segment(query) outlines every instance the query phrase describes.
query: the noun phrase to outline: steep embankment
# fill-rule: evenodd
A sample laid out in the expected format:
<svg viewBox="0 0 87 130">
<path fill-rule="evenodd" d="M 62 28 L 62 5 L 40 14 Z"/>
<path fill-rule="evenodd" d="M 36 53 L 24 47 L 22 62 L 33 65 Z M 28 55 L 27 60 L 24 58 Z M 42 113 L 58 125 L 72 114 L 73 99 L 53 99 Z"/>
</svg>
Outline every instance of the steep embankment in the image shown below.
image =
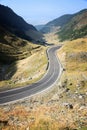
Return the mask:
<svg viewBox="0 0 87 130">
<path fill-rule="evenodd" d="M 59 52 L 59 54 L 58 54 L 63 65 L 65 72 L 64 70 L 64 75 L 63 75 L 65 80 L 67 80 L 67 87 L 74 91 L 77 91 L 81 93 L 84 93 L 84 95 L 86 94 L 87 78 L 87 38 L 83 38 L 79 39 L 71 41 L 65 43 L 63 47 Z"/>
</svg>

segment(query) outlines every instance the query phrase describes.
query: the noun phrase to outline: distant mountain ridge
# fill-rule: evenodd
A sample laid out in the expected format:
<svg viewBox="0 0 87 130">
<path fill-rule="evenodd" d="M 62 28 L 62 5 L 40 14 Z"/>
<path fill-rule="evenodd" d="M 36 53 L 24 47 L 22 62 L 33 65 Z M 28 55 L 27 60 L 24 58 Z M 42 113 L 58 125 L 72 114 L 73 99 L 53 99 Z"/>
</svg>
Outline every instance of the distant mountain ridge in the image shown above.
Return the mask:
<svg viewBox="0 0 87 130">
<path fill-rule="evenodd" d="M 0 6 L 0 26 L 2 26 L 7 30 L 12 33 L 18 36 L 19 37 L 23 38 L 23 39 L 36 41 L 40 39 L 42 39 L 42 34 L 36 30 L 36 28 L 32 25 L 27 23 L 23 18 L 19 16 L 15 13 L 14 14 L 13 10 L 8 7 L 1 5 Z M 35 36 L 36 33 L 37 36 Z M 33 34 L 34 33 L 34 36 Z"/>
<path fill-rule="evenodd" d="M 43 33 L 48 33 L 53 31 L 55 32 L 56 27 L 57 29 L 57 30 L 60 40 L 63 40 L 61 41 L 65 40 L 70 39 L 70 40 L 85 36 L 87 35 L 87 9 L 84 9 L 74 14 L 67 14 L 60 17 L 54 20 L 51 20 L 53 21 L 47 23 L 40 31 Z"/>
<path fill-rule="evenodd" d="M 38 31 L 39 31 L 45 26 L 43 25 L 37 25 L 35 26 Z"/>
</svg>

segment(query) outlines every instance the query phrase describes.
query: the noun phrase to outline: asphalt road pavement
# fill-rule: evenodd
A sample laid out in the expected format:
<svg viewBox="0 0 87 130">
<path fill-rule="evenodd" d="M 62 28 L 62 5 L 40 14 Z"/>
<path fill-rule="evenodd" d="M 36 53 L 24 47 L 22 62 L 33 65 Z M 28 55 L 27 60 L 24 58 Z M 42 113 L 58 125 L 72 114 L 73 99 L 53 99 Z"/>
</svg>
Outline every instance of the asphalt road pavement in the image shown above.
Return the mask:
<svg viewBox="0 0 87 130">
<path fill-rule="evenodd" d="M 61 71 L 61 67 L 60 63 L 56 54 L 56 51 L 62 46 L 55 46 L 51 47 L 51 48 L 47 50 L 48 62 L 48 66 L 49 64 L 47 72 L 43 77 L 42 79 L 37 82 L 30 85 L 24 86 L 23 87 L 14 89 L 8 90 L 1 92 L 0 93 L 0 105 L 6 104 L 11 102 L 18 101 L 20 99 L 22 99 L 28 97 L 37 93 L 41 92 L 46 89 L 53 85 L 60 75 Z"/>
</svg>

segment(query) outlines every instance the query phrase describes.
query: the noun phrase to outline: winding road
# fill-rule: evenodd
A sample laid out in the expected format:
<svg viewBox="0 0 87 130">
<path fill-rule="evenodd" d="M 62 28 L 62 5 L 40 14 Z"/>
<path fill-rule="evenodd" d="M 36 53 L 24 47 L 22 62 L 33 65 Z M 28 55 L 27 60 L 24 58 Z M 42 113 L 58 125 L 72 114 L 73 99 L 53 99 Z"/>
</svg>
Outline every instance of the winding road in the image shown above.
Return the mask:
<svg viewBox="0 0 87 130">
<path fill-rule="evenodd" d="M 9 90 L 1 92 L 0 93 L 0 105 L 7 104 L 11 102 L 12 102 L 28 97 L 40 92 L 48 88 L 53 85 L 60 76 L 61 72 L 61 66 L 56 54 L 56 50 L 60 48 L 62 46 L 55 46 L 51 47 L 51 48 L 47 50 L 48 62 L 48 66 L 49 64 L 47 72 L 42 79 L 37 82 L 30 85 L 19 88 Z"/>
</svg>

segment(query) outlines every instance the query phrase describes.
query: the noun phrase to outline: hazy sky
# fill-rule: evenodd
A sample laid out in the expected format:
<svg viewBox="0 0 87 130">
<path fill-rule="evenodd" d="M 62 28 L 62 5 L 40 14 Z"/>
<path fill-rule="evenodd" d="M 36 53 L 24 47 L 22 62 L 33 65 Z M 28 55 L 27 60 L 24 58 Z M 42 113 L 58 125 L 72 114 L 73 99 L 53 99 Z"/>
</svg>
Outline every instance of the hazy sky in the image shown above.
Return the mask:
<svg viewBox="0 0 87 130">
<path fill-rule="evenodd" d="M 60 16 L 64 14 L 70 14 L 80 11 L 82 9 L 87 8 L 87 0 L 0 0 L 0 3 L 9 7 L 13 9 L 15 13 L 16 13 L 21 16 L 29 23 L 35 25 L 44 24 L 50 21 L 51 20 L 52 20 L 59 17 Z"/>
</svg>

